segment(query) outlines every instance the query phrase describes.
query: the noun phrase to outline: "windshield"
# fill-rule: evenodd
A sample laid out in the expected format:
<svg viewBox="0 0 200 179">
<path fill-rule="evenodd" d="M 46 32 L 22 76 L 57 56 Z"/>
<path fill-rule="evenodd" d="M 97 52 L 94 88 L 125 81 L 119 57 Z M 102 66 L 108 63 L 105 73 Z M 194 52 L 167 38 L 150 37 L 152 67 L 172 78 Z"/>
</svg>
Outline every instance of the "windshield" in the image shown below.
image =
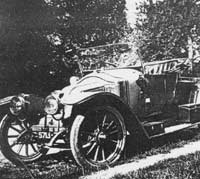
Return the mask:
<svg viewBox="0 0 200 179">
<path fill-rule="evenodd" d="M 93 47 L 87 48 L 81 48 L 80 51 L 80 58 L 79 60 L 81 64 L 82 68 L 83 71 L 94 70 L 103 68 L 106 69 L 110 69 L 118 67 L 131 66 L 135 64 L 137 59 L 135 57 L 133 49 L 132 44 L 123 43 L 119 43 L 117 44 L 111 44 Z"/>
</svg>

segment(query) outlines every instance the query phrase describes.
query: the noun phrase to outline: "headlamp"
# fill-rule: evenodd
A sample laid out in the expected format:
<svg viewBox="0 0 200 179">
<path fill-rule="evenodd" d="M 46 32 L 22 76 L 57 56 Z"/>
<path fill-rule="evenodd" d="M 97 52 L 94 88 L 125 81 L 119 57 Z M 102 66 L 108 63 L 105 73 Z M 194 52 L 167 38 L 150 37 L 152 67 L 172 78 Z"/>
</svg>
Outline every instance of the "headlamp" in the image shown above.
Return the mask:
<svg viewBox="0 0 200 179">
<path fill-rule="evenodd" d="M 55 97 L 51 95 L 49 96 L 47 96 L 44 102 L 44 111 L 48 114 L 52 115 L 56 113 L 58 110 L 58 99 Z"/>
<path fill-rule="evenodd" d="M 25 106 L 25 99 L 21 96 L 14 96 L 11 100 L 10 104 L 10 108 L 9 108 L 11 113 L 14 115 L 18 115 L 24 110 Z"/>
</svg>

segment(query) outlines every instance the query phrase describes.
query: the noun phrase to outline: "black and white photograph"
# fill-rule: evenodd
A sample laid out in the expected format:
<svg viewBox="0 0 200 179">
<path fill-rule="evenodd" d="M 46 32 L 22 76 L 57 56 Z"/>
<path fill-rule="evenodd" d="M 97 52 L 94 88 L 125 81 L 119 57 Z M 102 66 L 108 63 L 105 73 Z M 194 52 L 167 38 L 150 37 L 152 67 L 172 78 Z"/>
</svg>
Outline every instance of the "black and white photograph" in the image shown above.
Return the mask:
<svg viewBox="0 0 200 179">
<path fill-rule="evenodd" d="M 0 0 L 0 179 L 200 179 L 200 0 Z"/>
</svg>

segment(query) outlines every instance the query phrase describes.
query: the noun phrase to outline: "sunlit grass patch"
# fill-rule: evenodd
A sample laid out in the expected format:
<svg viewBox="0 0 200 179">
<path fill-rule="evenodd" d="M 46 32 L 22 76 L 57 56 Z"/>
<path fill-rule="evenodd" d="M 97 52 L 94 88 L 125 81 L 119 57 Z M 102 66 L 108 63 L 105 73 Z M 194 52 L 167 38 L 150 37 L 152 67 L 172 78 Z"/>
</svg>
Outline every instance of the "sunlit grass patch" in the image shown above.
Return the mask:
<svg viewBox="0 0 200 179">
<path fill-rule="evenodd" d="M 195 152 L 197 153 L 187 155 L 185 156 L 181 156 L 175 159 L 170 159 L 162 161 L 152 166 L 143 169 L 139 169 L 138 171 L 131 172 L 127 173 L 129 174 L 123 175 L 118 174 L 111 178 L 114 179 L 148 179 L 171 179 L 196 178 L 196 179 L 200 178 L 200 152 Z"/>
</svg>

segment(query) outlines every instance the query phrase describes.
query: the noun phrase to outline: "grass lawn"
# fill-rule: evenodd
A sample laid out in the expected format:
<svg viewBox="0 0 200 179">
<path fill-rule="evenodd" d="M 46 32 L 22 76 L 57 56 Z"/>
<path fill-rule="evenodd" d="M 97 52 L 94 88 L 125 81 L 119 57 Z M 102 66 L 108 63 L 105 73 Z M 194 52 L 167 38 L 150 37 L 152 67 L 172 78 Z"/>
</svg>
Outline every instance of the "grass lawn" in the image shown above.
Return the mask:
<svg viewBox="0 0 200 179">
<path fill-rule="evenodd" d="M 165 160 L 147 168 L 141 169 L 135 172 L 131 172 L 125 175 L 117 175 L 111 178 L 114 179 L 199 179 L 200 177 L 200 152 L 196 152 L 196 153 L 183 156 L 173 159 Z"/>
<path fill-rule="evenodd" d="M 62 152 L 62 153 L 50 156 L 44 159 L 33 164 L 29 164 L 28 167 L 36 179 L 64 179 L 68 178 L 73 179 L 83 176 L 83 173 L 87 174 L 91 174 L 94 170 L 87 169 L 87 171 L 84 171 L 79 167 L 75 164 L 75 162 Z M 186 175 L 191 176 L 198 174 L 198 162 L 200 154 L 198 153 L 195 154 L 178 158 L 177 161 L 173 160 L 165 161 L 148 168 L 131 173 L 125 176 L 116 176 L 113 178 L 153 178 L 175 178 L 172 176 L 177 176 L 180 178 Z M 117 165 L 124 163 L 128 163 L 142 158 L 160 153 L 168 153 L 171 149 L 183 146 L 185 144 L 190 142 L 200 140 L 200 129 L 191 129 L 189 130 L 181 131 L 175 134 L 173 134 L 153 140 L 149 145 L 143 148 L 133 148 L 136 150 L 133 150 L 135 154 L 131 154 L 130 157 L 123 159 L 116 164 Z M 25 169 L 17 167 L 9 163 L 0 166 L 0 179 L 30 179 L 30 177 Z M 177 174 L 180 173 L 180 175 Z"/>
</svg>

